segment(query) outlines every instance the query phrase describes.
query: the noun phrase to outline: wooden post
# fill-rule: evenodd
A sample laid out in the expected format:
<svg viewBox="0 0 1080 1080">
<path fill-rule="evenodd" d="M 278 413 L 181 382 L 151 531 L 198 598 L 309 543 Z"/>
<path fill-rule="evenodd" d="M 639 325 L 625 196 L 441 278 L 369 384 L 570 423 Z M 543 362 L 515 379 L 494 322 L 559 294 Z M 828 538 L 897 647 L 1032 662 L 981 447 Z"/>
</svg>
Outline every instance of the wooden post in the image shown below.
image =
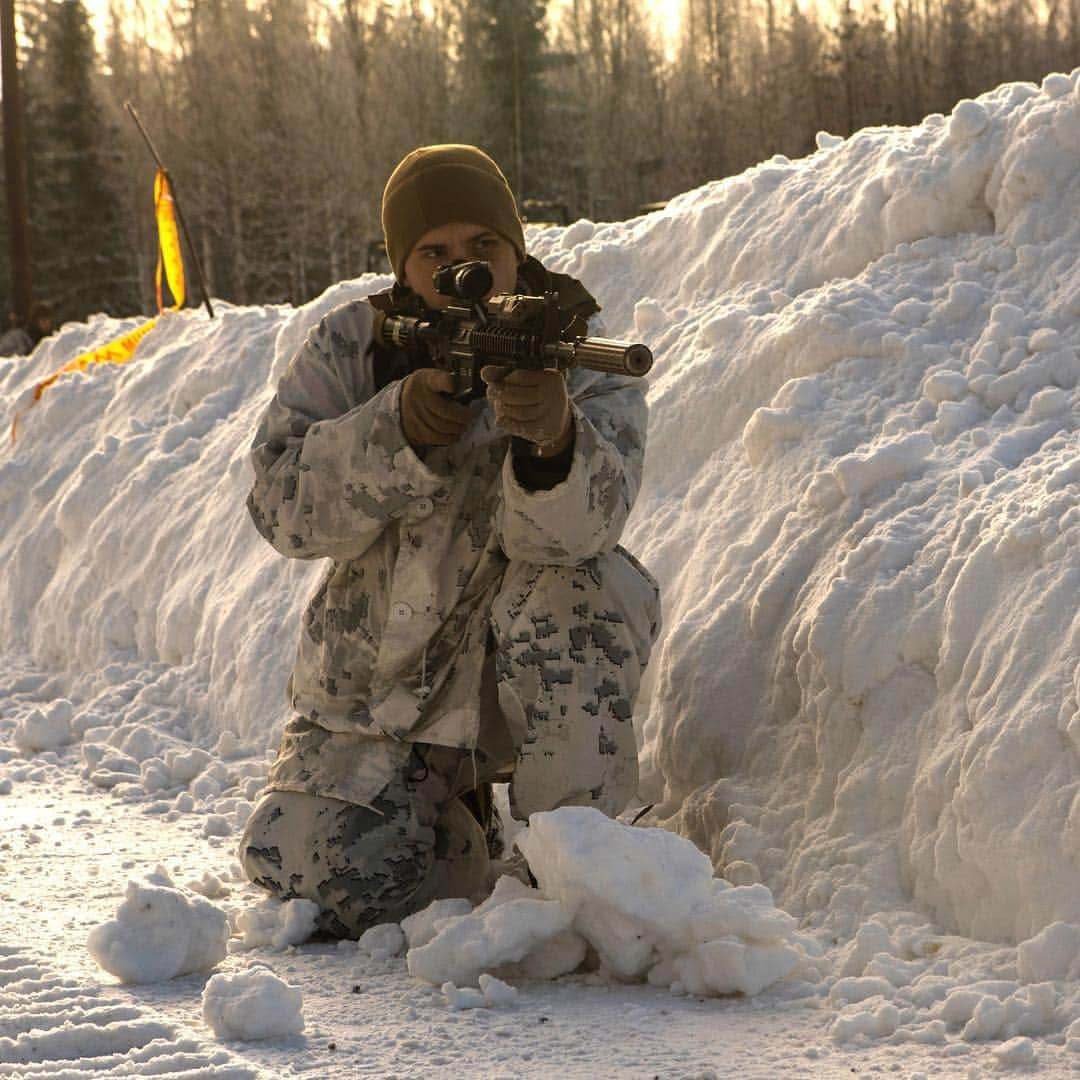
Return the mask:
<svg viewBox="0 0 1080 1080">
<path fill-rule="evenodd" d="M 195 269 L 202 300 L 210 318 L 215 318 L 198 254 L 190 237 L 174 183 L 171 177 L 131 102 L 126 100 L 124 107 L 134 121 L 158 167 L 164 174 L 173 198 L 173 203 L 178 224 L 185 240 Z"/>
<path fill-rule="evenodd" d="M 19 87 L 14 6 L 14 0 L 0 0 L 0 66 L 2 70 L 5 180 L 10 246 L 10 265 L 13 291 L 12 308 L 26 323 L 32 300 L 31 254 L 27 202 L 26 160 L 22 102 Z"/>
</svg>

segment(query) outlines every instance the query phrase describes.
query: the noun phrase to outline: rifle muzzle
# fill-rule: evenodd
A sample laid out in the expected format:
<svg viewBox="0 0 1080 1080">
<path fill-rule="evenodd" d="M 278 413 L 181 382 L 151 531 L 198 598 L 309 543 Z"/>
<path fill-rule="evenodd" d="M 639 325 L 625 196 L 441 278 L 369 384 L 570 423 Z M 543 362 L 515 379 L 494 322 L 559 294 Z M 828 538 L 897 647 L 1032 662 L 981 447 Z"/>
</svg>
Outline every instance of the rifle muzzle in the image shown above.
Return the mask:
<svg viewBox="0 0 1080 1080">
<path fill-rule="evenodd" d="M 645 375 L 653 366 L 653 357 L 649 348 L 642 344 L 636 343 L 632 344 L 608 339 L 590 337 L 578 341 L 574 346 L 574 359 L 577 364 L 590 369 L 605 372 L 640 377 Z"/>
</svg>

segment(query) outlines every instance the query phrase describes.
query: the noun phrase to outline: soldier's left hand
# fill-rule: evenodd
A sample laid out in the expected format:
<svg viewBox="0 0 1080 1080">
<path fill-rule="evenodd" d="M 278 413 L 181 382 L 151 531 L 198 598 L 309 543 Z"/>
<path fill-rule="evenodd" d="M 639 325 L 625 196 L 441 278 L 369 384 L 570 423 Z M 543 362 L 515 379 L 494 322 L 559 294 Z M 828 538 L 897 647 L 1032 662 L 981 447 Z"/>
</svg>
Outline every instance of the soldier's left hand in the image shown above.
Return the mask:
<svg viewBox="0 0 1080 1080">
<path fill-rule="evenodd" d="M 573 422 L 564 374 L 556 370 L 515 370 L 495 365 L 487 365 L 481 369 L 481 377 L 487 387 L 487 397 L 493 407 L 497 425 L 504 430 L 539 446 L 541 456 L 549 457 L 558 454 L 568 446 L 573 436 Z"/>
</svg>

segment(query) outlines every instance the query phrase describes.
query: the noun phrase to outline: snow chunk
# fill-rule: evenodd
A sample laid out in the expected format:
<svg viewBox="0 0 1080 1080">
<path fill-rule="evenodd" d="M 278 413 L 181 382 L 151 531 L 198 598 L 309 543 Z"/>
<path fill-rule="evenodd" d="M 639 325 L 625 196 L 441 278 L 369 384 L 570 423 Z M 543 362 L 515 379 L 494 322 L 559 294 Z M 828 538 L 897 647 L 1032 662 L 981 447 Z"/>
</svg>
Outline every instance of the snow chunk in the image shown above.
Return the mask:
<svg viewBox="0 0 1080 1080">
<path fill-rule="evenodd" d="M 949 140 L 960 141 L 972 139 L 982 133 L 986 128 L 989 122 L 989 116 L 985 107 L 976 101 L 970 100 L 961 100 L 954 109 L 949 124 Z"/>
<path fill-rule="evenodd" d="M 591 239 L 596 229 L 595 223 L 586 219 L 580 219 L 570 225 L 563 231 L 560 243 L 561 247 L 568 250 Z"/>
<path fill-rule="evenodd" d="M 409 973 L 437 985 L 449 981 L 459 986 L 476 984 L 480 974 L 520 960 L 555 936 L 569 929 L 573 919 L 573 911 L 525 886 L 520 886 L 529 893 L 489 906 L 490 901 L 469 914 L 445 921 L 432 941 L 406 954 Z M 502 881 L 516 881 L 505 877 Z"/>
<path fill-rule="evenodd" d="M 459 988 L 450 980 L 441 985 L 441 990 L 447 1002 L 452 1008 L 460 1010 L 485 1007 L 487 1003 L 482 992 L 478 989 L 469 987 Z"/>
<path fill-rule="evenodd" d="M 513 987 L 489 974 L 482 974 L 479 979 L 480 989 L 487 1003 L 492 1006 L 507 1006 L 514 1003 L 518 995 L 518 991 Z"/>
<path fill-rule="evenodd" d="M 770 448 L 783 441 L 791 441 L 799 439 L 807 429 L 811 420 L 793 410 L 762 407 L 754 412 L 743 431 L 742 441 L 749 461 L 755 466 L 761 463 Z"/>
<path fill-rule="evenodd" d="M 202 1011 L 204 1020 L 219 1039 L 255 1040 L 296 1035 L 304 1030 L 302 993 L 265 968 L 254 968 L 234 975 L 216 974 L 207 982 L 202 995 Z"/>
<path fill-rule="evenodd" d="M 36 708 L 17 722 L 12 737 L 15 746 L 22 751 L 29 753 L 52 750 L 71 742 L 73 738 L 71 724 L 74 711 L 71 702 L 65 699 L 55 701 L 44 711 Z"/>
<path fill-rule="evenodd" d="M 423 910 L 405 918 L 400 925 L 410 949 L 419 948 L 432 940 L 443 922 L 450 919 L 469 914 L 472 910 L 472 904 L 465 898 L 448 898 L 434 901 Z"/>
<path fill-rule="evenodd" d="M 203 823 L 202 834 L 205 838 L 216 837 L 227 837 L 231 835 L 233 831 L 232 825 L 228 818 L 220 814 L 209 814 Z"/>
<path fill-rule="evenodd" d="M 1030 1039 L 1023 1037 L 1016 1037 L 995 1048 L 991 1052 L 999 1065 L 1010 1068 L 1015 1067 L 1028 1067 L 1036 1064 L 1037 1058 L 1034 1045 Z"/>
<path fill-rule="evenodd" d="M 552 897 L 573 914 L 573 928 L 595 948 L 606 967 L 621 977 L 647 977 L 652 984 L 674 986 L 696 993 L 755 993 L 793 972 L 801 956 L 789 941 L 796 920 L 772 906 L 771 892 L 763 885 L 736 887 L 714 877 L 710 860 L 688 840 L 664 830 L 629 827 L 588 808 L 569 807 L 532 815 L 528 830 L 518 841 L 544 896 Z"/>
<path fill-rule="evenodd" d="M 455 1009 L 470 1009 L 475 1008 L 509 1006 L 515 1002 L 518 993 L 515 988 L 488 974 L 482 974 L 479 978 L 480 988 L 458 988 L 449 980 L 442 985 L 441 990 L 448 1004 Z"/>
<path fill-rule="evenodd" d="M 1067 413 L 1071 406 L 1069 395 L 1059 388 L 1055 387 L 1048 387 L 1037 392 L 1032 398 L 1028 407 L 1028 412 L 1034 419 L 1039 420 L 1061 415 Z"/>
<path fill-rule="evenodd" d="M 968 382 L 966 376 L 956 371 L 939 371 L 933 373 L 926 378 L 923 385 L 923 395 L 929 400 L 937 404 L 946 401 L 959 401 L 968 393 Z"/>
<path fill-rule="evenodd" d="M 1080 926 L 1059 921 L 1047 926 L 1037 935 L 1020 944 L 1018 948 L 1017 969 L 1021 981 L 1028 983 L 1080 978 Z"/>
<path fill-rule="evenodd" d="M 190 891 L 212 900 L 226 896 L 230 891 L 228 887 L 218 876 L 208 870 L 203 873 L 202 878 L 189 880 L 184 886 Z"/>
<path fill-rule="evenodd" d="M 995 996 L 982 994 L 977 1004 L 971 1018 L 964 1027 L 961 1037 L 967 1042 L 991 1039 L 997 1036 L 1005 1023 L 1006 1015 L 1005 1004 Z"/>
<path fill-rule="evenodd" d="M 276 951 L 282 951 L 286 948 L 306 941 L 314 931 L 320 908 L 315 902 L 304 899 L 294 899 L 282 902 L 271 897 L 256 906 L 241 912 L 236 918 L 236 927 L 241 936 L 240 949 L 250 949 L 267 946 Z"/>
<path fill-rule="evenodd" d="M 830 991 L 829 998 L 832 1003 L 858 1003 L 877 996 L 891 998 L 896 989 L 891 981 L 881 976 L 865 976 L 841 978 L 835 983 Z"/>
<path fill-rule="evenodd" d="M 1049 97 L 1058 98 L 1067 96 L 1073 88 L 1072 81 L 1068 75 L 1061 73 L 1052 73 L 1044 77 L 1041 86 L 1042 92 Z"/>
<path fill-rule="evenodd" d="M 882 1002 L 873 1008 L 860 1007 L 846 1010 L 834 1021 L 829 1030 L 829 1036 L 834 1042 L 841 1043 L 848 1042 L 860 1035 L 870 1038 L 879 1038 L 892 1035 L 899 1027 L 901 1015 L 898 1007 L 888 1002 Z"/>
<path fill-rule="evenodd" d="M 848 497 L 856 497 L 887 481 L 899 480 L 914 472 L 931 454 L 934 446 L 932 436 L 926 432 L 920 431 L 900 439 L 883 444 L 868 454 L 849 454 L 837 460 L 832 468 L 841 488 Z"/>
<path fill-rule="evenodd" d="M 895 948 L 889 930 L 878 922 L 870 921 L 859 928 L 852 943 L 846 949 L 840 961 L 837 974 L 842 977 L 857 976 L 863 975 L 870 961 L 878 954 L 883 953 L 895 955 Z"/>
<path fill-rule="evenodd" d="M 1065 1032 L 1066 1044 L 1070 1050 L 1080 1053 L 1080 1018 L 1074 1020 Z"/>
<path fill-rule="evenodd" d="M 229 930 L 227 914 L 204 898 L 167 885 L 133 882 L 128 883 L 125 899 L 118 909 L 115 918 L 92 929 L 86 947 L 97 964 L 126 983 L 150 983 L 164 981 L 183 974 L 212 968 L 225 957 Z"/>
<path fill-rule="evenodd" d="M 397 955 L 405 948 L 406 937 L 401 926 L 393 923 L 372 926 L 362 934 L 357 943 L 359 949 L 375 959 L 386 959 Z"/>
<path fill-rule="evenodd" d="M 635 305 L 634 314 L 635 329 L 639 335 L 647 335 L 661 327 L 667 318 L 667 314 L 662 305 L 651 299 L 642 299 Z"/>
<path fill-rule="evenodd" d="M 166 752 L 164 760 L 175 784 L 187 784 L 194 780 L 207 766 L 213 760 L 212 755 L 205 750 L 197 747 L 187 749 L 171 748 Z"/>
</svg>

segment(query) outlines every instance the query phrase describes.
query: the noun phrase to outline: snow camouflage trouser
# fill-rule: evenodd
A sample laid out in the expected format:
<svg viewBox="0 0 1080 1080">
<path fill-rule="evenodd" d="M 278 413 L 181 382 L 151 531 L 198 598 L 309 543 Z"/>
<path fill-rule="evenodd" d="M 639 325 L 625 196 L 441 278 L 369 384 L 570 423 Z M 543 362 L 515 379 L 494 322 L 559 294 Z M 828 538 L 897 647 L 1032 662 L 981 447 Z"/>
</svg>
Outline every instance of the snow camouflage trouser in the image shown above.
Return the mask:
<svg viewBox="0 0 1080 1080">
<path fill-rule="evenodd" d="M 293 791 L 268 791 L 249 819 L 239 854 L 250 879 L 283 899 L 305 896 L 322 907 L 321 928 L 338 936 L 357 936 L 376 922 L 397 921 L 442 896 L 467 896 L 485 887 L 488 862 L 484 831 L 458 797 L 483 782 L 509 774 L 511 807 L 517 819 L 565 805 L 590 805 L 613 817 L 627 805 L 637 786 L 637 751 L 631 719 L 640 679 L 660 627 L 659 591 L 654 579 L 623 549 L 572 567 L 510 562 L 489 617 L 495 652 L 484 679 L 485 723 L 477 753 L 419 743 L 369 807 Z"/>
<path fill-rule="evenodd" d="M 439 897 L 471 895 L 485 884 L 488 862 L 484 832 L 460 799 L 450 800 L 440 813 L 427 780 L 435 776 L 416 750 L 405 767 L 367 807 L 293 791 L 268 792 L 259 803 L 246 827 L 240 857 L 249 878 L 282 900 L 300 897 L 316 901 L 321 909 L 316 926 L 335 937 L 358 937 L 369 927 L 382 922 L 397 922 Z"/>
</svg>

